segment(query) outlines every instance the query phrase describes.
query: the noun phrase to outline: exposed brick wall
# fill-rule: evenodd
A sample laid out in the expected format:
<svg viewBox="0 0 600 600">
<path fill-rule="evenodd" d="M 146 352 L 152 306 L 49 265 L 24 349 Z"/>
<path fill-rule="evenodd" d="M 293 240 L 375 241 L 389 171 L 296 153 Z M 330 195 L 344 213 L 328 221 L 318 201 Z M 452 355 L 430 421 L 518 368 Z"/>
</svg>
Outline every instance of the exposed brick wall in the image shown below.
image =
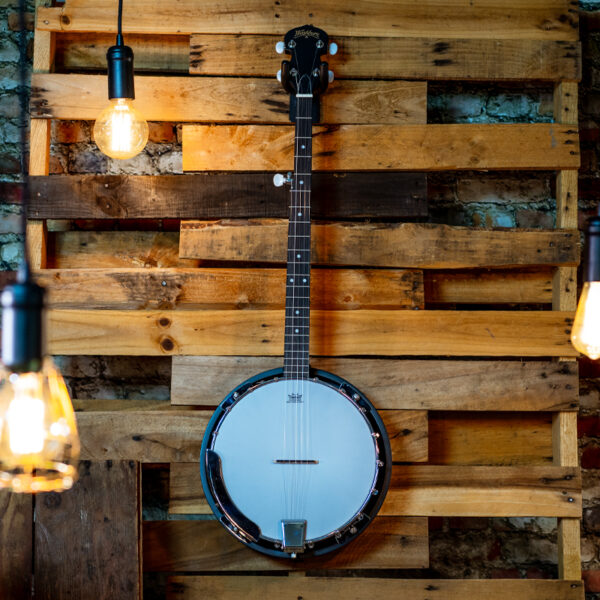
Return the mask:
<svg viewBox="0 0 600 600">
<path fill-rule="evenodd" d="M 474 519 L 431 519 L 431 573 L 446 577 L 556 577 L 556 519 Z M 553 173 L 470 173 L 446 173 L 429 176 L 430 219 L 434 222 L 487 227 L 552 227 L 555 219 L 554 182 Z M 18 189 L 9 185 L 17 180 L 19 171 L 17 5 L 16 0 L 0 0 L 0 270 L 14 269 L 20 258 Z M 53 124 L 51 173 L 121 173 L 154 174 L 181 172 L 181 129 L 170 123 L 150 123 L 150 140 L 144 152 L 130 161 L 116 161 L 101 155 L 92 141 L 90 122 L 62 122 Z M 428 111 L 429 122 L 546 122 L 552 120 L 552 90 L 548 87 L 487 86 L 472 84 L 431 84 Z M 77 398 L 169 398 L 170 360 L 166 358 L 58 357 L 58 362 Z M 579 432 L 584 482 L 584 516 L 582 526 L 582 557 L 589 600 L 600 600 L 600 367 L 584 361 L 582 368 Z M 600 0 L 583 2 L 582 37 L 584 52 L 584 75 L 580 91 L 580 117 L 582 156 L 579 201 L 582 225 L 600 201 L 600 171 L 598 164 L 600 145 Z M 147 470 L 145 478 L 146 518 L 165 518 L 165 504 L 161 494 L 166 481 L 163 470 Z"/>
</svg>

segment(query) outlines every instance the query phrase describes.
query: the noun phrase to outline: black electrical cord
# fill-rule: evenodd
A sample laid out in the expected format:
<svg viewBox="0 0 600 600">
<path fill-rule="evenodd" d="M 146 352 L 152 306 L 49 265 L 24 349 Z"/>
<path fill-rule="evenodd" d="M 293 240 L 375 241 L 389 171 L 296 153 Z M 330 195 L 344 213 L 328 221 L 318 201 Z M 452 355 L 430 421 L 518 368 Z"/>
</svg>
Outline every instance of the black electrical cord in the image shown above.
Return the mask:
<svg viewBox="0 0 600 600">
<path fill-rule="evenodd" d="M 116 45 L 122 46 L 124 44 L 123 40 L 122 31 L 122 20 L 123 4 L 123 0 L 119 0 L 118 9 L 118 30 L 116 42 Z"/>
<path fill-rule="evenodd" d="M 27 243 L 27 221 L 30 189 L 26 150 L 29 112 L 28 101 L 29 97 L 28 90 L 28 58 L 27 54 L 28 40 L 26 21 L 27 8 L 25 0 L 19 0 L 19 22 L 20 80 L 20 89 L 19 93 L 20 105 L 20 138 L 21 154 L 20 158 L 21 198 L 22 207 L 21 220 L 21 230 L 23 238 L 24 257 L 19 267 L 20 277 L 29 277 L 29 261 Z"/>
</svg>

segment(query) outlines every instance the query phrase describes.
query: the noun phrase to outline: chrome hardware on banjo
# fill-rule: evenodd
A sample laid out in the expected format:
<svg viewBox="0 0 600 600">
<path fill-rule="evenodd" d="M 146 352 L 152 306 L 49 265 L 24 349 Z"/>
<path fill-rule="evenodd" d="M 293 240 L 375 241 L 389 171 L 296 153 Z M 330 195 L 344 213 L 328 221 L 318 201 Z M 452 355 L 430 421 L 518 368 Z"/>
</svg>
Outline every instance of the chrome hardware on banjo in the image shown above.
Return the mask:
<svg viewBox="0 0 600 600">
<path fill-rule="evenodd" d="M 338 50 L 323 30 L 307 25 L 290 30 L 276 49 L 291 56 L 282 62 L 278 78 L 290 96 L 290 120 L 295 123 L 294 173 L 274 176 L 274 185 L 291 184 L 286 281 L 285 329 L 283 367 L 258 374 L 235 388 L 217 408 L 206 430 L 200 457 L 200 469 L 205 495 L 214 513 L 228 531 L 249 547 L 273 556 L 293 558 L 310 555 L 318 556 L 339 548 L 356 538 L 368 525 L 377 513 L 386 495 L 391 473 L 391 451 L 387 433 L 380 417 L 370 401 L 355 387 L 337 375 L 310 368 L 309 357 L 311 224 L 312 124 L 319 121 L 319 99 L 333 78 L 321 57 L 328 51 Z"/>
</svg>

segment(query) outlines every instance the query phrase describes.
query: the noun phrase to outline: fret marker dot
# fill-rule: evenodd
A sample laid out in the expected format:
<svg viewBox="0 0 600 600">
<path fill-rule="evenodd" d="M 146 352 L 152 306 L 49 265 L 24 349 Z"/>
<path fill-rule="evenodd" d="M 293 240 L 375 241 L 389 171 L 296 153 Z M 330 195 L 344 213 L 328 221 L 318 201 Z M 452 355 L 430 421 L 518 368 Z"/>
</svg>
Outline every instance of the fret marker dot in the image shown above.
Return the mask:
<svg viewBox="0 0 600 600">
<path fill-rule="evenodd" d="M 297 316 L 299 314 L 299 310 L 296 310 L 295 313 Z"/>
<path fill-rule="evenodd" d="M 303 183 L 303 180 L 300 180 L 299 183 L 301 185 L 303 185 L 304 181 Z"/>
<path fill-rule="evenodd" d="M 303 283 L 306 283 L 307 281 L 307 279 L 305 278 L 303 278 Z"/>
<path fill-rule="evenodd" d="M 293 283 L 294 281 L 294 279 L 292 278 L 290 278 L 290 283 Z"/>
<path fill-rule="evenodd" d="M 302 257 L 301 256 L 300 254 L 297 254 L 297 257 L 298 259 Z"/>
<path fill-rule="evenodd" d="M 299 329 L 295 329 L 295 333 L 299 333 Z"/>
<path fill-rule="evenodd" d="M 305 145 L 301 145 L 301 149 L 305 149 L 307 147 Z"/>
<path fill-rule="evenodd" d="M 300 212 L 299 211 L 298 216 L 302 216 L 302 213 Z"/>
</svg>

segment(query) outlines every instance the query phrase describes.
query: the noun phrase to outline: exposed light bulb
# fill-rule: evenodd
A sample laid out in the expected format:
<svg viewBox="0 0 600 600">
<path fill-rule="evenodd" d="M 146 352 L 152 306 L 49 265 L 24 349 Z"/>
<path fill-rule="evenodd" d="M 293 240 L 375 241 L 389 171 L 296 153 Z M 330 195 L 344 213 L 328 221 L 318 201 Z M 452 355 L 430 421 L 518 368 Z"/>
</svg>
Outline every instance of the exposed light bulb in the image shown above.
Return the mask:
<svg viewBox="0 0 600 600">
<path fill-rule="evenodd" d="M 95 141 L 101 151 L 108 156 L 117 159 L 128 159 L 134 157 L 142 151 L 148 141 L 149 131 L 148 124 L 139 112 L 133 106 L 133 100 L 126 98 L 115 98 L 110 101 L 110 105 L 100 114 L 94 125 L 93 132 Z"/>
<path fill-rule="evenodd" d="M 0 375 L 0 486 L 8 486 L 17 492 L 55 491 L 70 488 L 77 477 L 77 464 L 79 453 L 79 441 L 74 413 L 65 383 L 49 357 L 45 358 L 42 369 L 38 372 L 21 373 L 4 370 Z"/>
<path fill-rule="evenodd" d="M 584 284 L 574 320 L 571 336 L 571 340 L 574 347 L 580 352 L 593 360 L 600 358 L 600 281 L 589 281 Z"/>
</svg>

